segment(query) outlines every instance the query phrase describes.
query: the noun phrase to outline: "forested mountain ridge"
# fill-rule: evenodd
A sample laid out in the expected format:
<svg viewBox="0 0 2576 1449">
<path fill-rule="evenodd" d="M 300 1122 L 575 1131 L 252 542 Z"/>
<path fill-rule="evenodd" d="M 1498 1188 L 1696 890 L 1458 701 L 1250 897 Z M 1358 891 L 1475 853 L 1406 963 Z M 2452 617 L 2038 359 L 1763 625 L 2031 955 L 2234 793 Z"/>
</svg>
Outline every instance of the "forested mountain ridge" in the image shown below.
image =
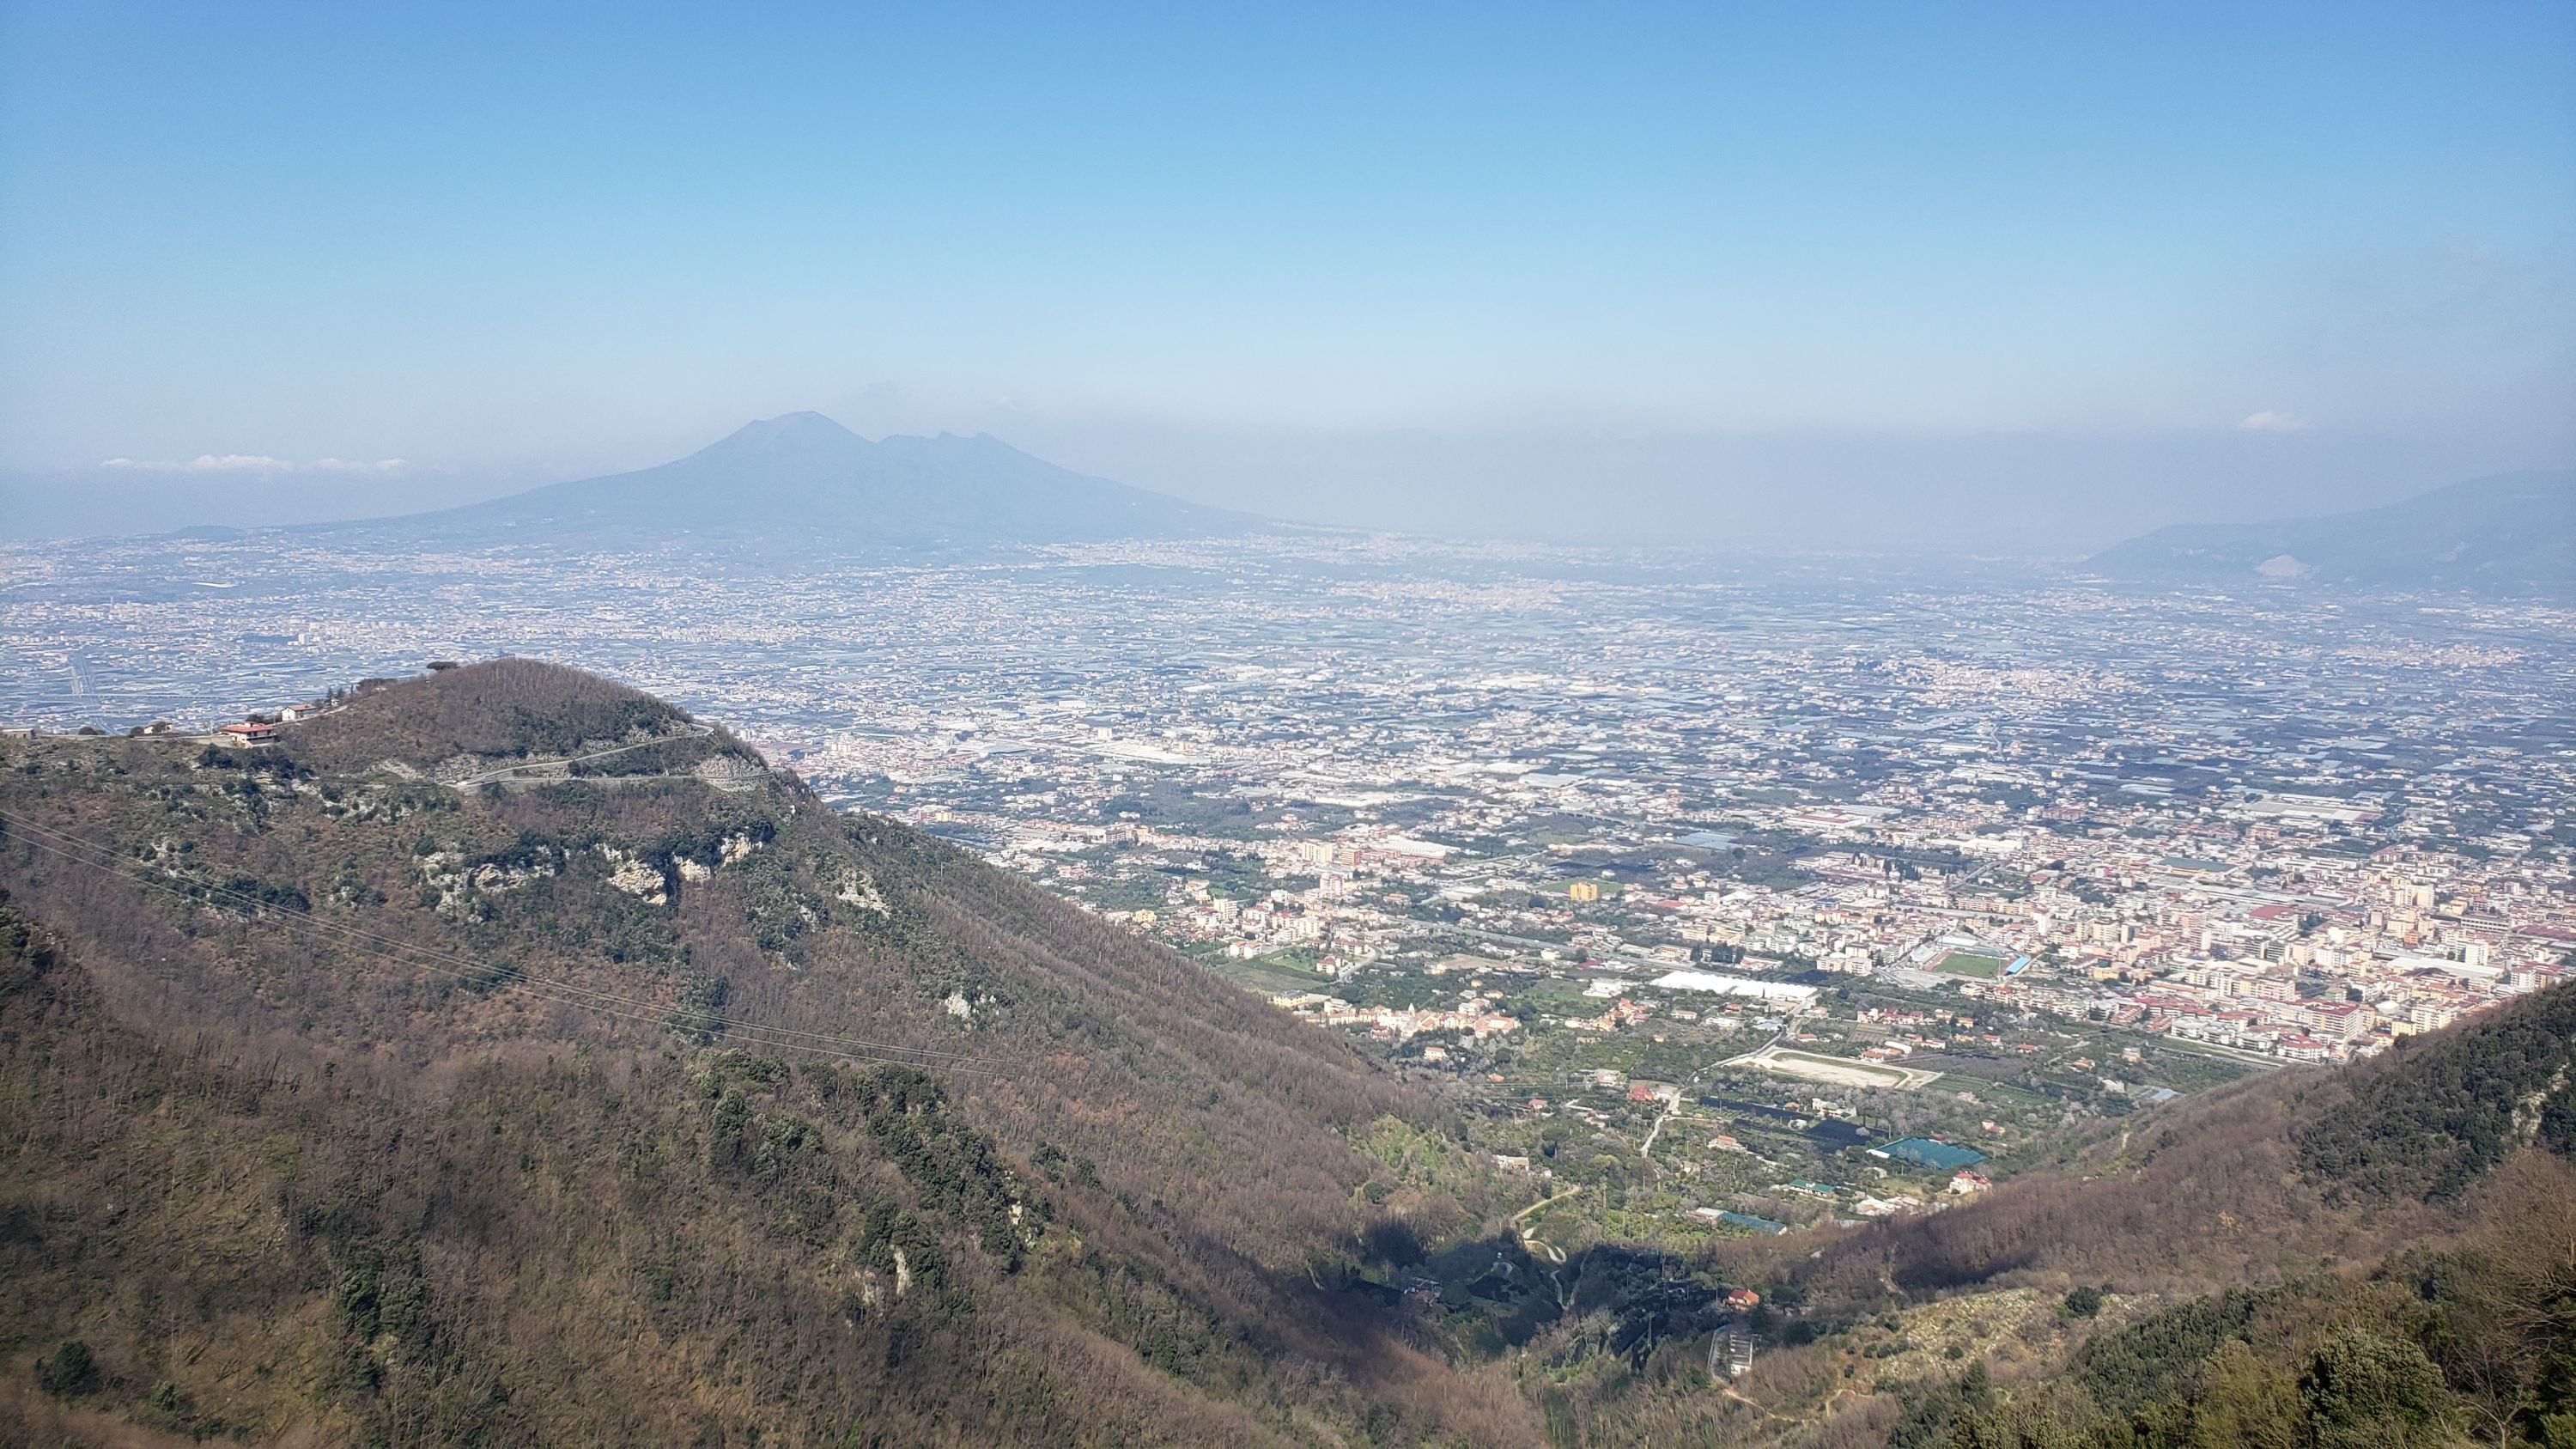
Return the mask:
<svg viewBox="0 0 2576 1449">
<path fill-rule="evenodd" d="M 2388 1059 L 2366 1065 L 2340 1079 L 2341 1095 L 2294 1132 L 2302 1166 L 2336 1195 L 2454 1199 L 2473 1187 L 2485 1173 L 2519 1149 L 2537 1146 L 2565 1158 L 2576 1149 L 2576 990 L 2559 989 L 2513 1009 L 2469 1022 L 2442 1035 L 2409 1043 Z"/>
<path fill-rule="evenodd" d="M 1420 1193 L 1373 1203 L 1346 1132 L 1386 1118 L 1438 1119 L 1345 1045 L 1070 906 L 892 821 L 838 814 L 724 735 L 631 690 L 509 659 L 381 686 L 258 751 L 129 739 L 0 742 L 0 1132 L 18 1146 L 0 1182 L 0 1417 L 99 1442 L 218 1434 L 265 1442 L 1523 1442 L 1537 1433 L 1518 1396 L 1406 1344 L 1345 1280 L 1390 1243 L 1445 1231 L 1461 1210 Z"/>
<path fill-rule="evenodd" d="M 2440 589 L 2507 597 L 2565 597 L 2576 590 L 2576 475 L 2564 470 L 2538 470 L 2469 480 L 2386 506 L 2321 517 L 2260 523 L 2175 525 L 2122 542 L 2089 560 L 2087 568 L 2114 579 L 2153 585 L 2198 584 L 2228 587 L 2315 585 L 2397 590 Z"/>
</svg>

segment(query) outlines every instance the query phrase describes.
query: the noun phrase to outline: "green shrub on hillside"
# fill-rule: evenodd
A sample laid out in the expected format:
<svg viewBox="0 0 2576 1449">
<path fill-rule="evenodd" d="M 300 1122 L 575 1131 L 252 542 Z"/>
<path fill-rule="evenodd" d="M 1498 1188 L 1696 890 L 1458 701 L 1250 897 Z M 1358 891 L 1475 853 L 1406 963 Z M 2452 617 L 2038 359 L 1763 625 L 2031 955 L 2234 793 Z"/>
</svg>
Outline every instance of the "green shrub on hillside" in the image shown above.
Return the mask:
<svg viewBox="0 0 2576 1449">
<path fill-rule="evenodd" d="M 2294 1134 L 2302 1166 L 2336 1193 L 2378 1197 L 2453 1198 L 2520 1146 L 2535 1145 L 2563 1154 L 2576 1150 L 2576 983 L 2569 983 L 2435 1037 L 2402 1044 L 2389 1058 L 2352 1072 L 2335 1088 L 2341 1093 Z"/>
</svg>

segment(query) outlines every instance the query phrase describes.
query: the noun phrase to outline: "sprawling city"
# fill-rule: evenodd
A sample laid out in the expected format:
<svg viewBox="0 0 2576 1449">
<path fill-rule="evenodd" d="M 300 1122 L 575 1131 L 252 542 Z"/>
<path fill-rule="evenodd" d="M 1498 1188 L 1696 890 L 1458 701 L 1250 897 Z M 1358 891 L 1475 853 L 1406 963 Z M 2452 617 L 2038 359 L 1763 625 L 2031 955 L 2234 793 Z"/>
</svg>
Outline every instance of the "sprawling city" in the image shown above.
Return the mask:
<svg viewBox="0 0 2576 1449">
<path fill-rule="evenodd" d="M 280 538 L 103 541 L 11 550 L 6 712 L 19 729 L 201 733 L 316 708 L 365 677 L 415 674 L 429 661 L 533 653 L 629 679 L 735 732 L 845 808 L 890 815 L 964 846 L 1286 1008 L 1344 1031 L 1470 1109 L 1476 1172 L 1527 1174 L 1568 1197 L 1522 1230 L 1675 1243 L 1936 1209 L 2061 1150 L 2073 1128 L 2286 1064 L 2347 1062 L 2559 980 L 2576 946 L 2572 619 L 2553 605 L 2122 592 L 2076 576 L 1847 577 L 1814 565 L 1755 576 L 1704 561 L 1306 532 L 1218 540 L 1061 546 L 970 564 L 744 574 L 683 556 L 463 553 L 393 566 Z"/>
</svg>

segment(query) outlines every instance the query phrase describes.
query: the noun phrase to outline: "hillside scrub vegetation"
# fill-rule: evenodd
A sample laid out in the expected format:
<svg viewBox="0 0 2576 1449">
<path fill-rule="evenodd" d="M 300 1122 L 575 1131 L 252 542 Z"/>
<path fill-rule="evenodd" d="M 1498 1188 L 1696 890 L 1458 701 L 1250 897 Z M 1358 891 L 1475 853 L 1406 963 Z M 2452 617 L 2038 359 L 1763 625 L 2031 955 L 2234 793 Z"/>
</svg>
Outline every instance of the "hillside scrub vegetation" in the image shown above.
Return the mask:
<svg viewBox="0 0 2576 1449">
<path fill-rule="evenodd" d="M 2386 1058 L 2344 1073 L 2336 1084 L 2340 1098 L 2318 1112 L 2295 1133 L 2301 1166 L 2336 1192 L 2376 1197 L 2456 1198 L 2511 1153 L 2537 1144 L 2563 1156 L 2576 1148 L 2576 1093 L 2566 1090 L 2576 1066 L 2576 993 L 2553 992 L 2518 1010 L 2472 1021 L 2440 1036 L 2405 1040 Z"/>
<path fill-rule="evenodd" d="M 618 686 L 516 660 L 374 689 L 264 750 L 215 752 L 144 738 L 0 744 L 0 1134 L 18 1147 L 0 1178 L 0 1417 L 82 1433 L 348 1442 L 1530 1443 L 1537 1419 L 1507 1381 L 1425 1351 L 1372 1291 L 1407 1214 L 1454 1222 L 1456 1202 L 1371 1202 L 1349 1133 L 1388 1119 L 1435 1127 L 1438 1114 L 1344 1044 L 1083 911 L 890 820 L 836 814 L 783 774 L 728 792 L 680 778 L 468 792 L 372 768 L 377 759 L 558 750 L 674 725 L 678 714 Z"/>
<path fill-rule="evenodd" d="M 838 813 L 749 750 L 630 689 L 508 659 L 382 686 L 254 751 L 147 738 L 0 739 L 0 1219 L 0 1423 L 33 1442 L 1434 1444 L 1903 1446 L 2562 1445 L 2576 1443 L 2576 1176 L 2569 1167 L 2576 986 L 2557 986 L 2355 1069 L 2277 1072 L 2144 1113 L 1964 1205 L 1901 1220 L 1718 1243 L 1687 1258 L 1589 1236 L 1542 1263 L 1506 1219 L 1519 1200 L 1465 1150 L 1458 1123 L 1343 1041 L 1094 915 L 893 820 Z M 627 743 L 644 763 L 501 786 L 427 779 L 442 761 L 540 759 Z M 1712 1334 L 1738 1315 L 1760 1351 L 1741 1378 L 1711 1378 Z M 723 789 L 679 769 L 684 743 L 729 756 Z M 1750 1312 L 1723 1306 L 1725 1285 L 1759 1291 Z"/>
<path fill-rule="evenodd" d="M 498 759 L 536 755 L 569 755 L 583 747 L 671 733 L 691 722 L 685 713 L 643 692 L 606 679 L 524 658 L 506 657 L 434 672 L 423 677 L 360 690 L 344 704 L 292 729 L 292 753 L 318 767 L 357 771 L 389 758 L 425 767 L 459 755 Z"/>
<path fill-rule="evenodd" d="M 2561 1157 L 2526 1152 L 2473 1188 L 2468 1229 L 2437 1246 L 2394 1254 L 2377 1265 L 2255 1291 L 2241 1290 L 2184 1300 L 2089 1341 L 2062 1377 L 1979 1394 L 1948 1419 L 1948 1443 L 1965 1446 L 2085 1445 L 2111 1449 L 2177 1449 L 2200 1445 L 2563 1445 L 2576 1443 L 2576 1174 Z"/>
<path fill-rule="evenodd" d="M 2550 1124 L 2566 1109 L 2576 985 L 2559 985 L 2358 1068 L 2282 1073 L 2245 1082 L 2141 1121 L 2059 1170 L 2019 1178 L 1953 1210 L 1833 1233 L 1721 1246 L 1722 1271 L 1765 1292 L 1758 1318 L 1775 1347 L 1736 1385 L 1737 1406 L 1717 1410 L 1695 1395 L 1628 1391 L 1578 1401 L 1575 1412 L 1595 1440 L 1642 1436 L 1809 1446 L 2280 1446 L 2576 1443 L 2576 1174 Z"/>
</svg>

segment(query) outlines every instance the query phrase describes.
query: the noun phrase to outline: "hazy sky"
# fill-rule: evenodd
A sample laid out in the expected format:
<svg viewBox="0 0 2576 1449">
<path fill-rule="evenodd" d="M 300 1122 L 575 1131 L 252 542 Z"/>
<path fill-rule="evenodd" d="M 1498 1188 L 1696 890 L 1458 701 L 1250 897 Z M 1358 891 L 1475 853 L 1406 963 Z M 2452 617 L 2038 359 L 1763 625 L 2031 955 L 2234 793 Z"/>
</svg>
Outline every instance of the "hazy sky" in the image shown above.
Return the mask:
<svg viewBox="0 0 2576 1449">
<path fill-rule="evenodd" d="M 658 462 L 757 416 L 816 407 L 863 430 L 986 429 L 1072 465 L 1228 504 L 1418 520 L 1491 505 L 1526 523 L 1563 496 L 1613 517 L 1823 487 L 1870 499 L 2068 496 L 2100 516 L 2359 502 L 2576 452 L 2576 5 L 1244 7 L 310 6 L 16 2 L 0 25 L 0 464 L 168 477 L 276 475 L 364 512 L 485 486 Z"/>
</svg>

